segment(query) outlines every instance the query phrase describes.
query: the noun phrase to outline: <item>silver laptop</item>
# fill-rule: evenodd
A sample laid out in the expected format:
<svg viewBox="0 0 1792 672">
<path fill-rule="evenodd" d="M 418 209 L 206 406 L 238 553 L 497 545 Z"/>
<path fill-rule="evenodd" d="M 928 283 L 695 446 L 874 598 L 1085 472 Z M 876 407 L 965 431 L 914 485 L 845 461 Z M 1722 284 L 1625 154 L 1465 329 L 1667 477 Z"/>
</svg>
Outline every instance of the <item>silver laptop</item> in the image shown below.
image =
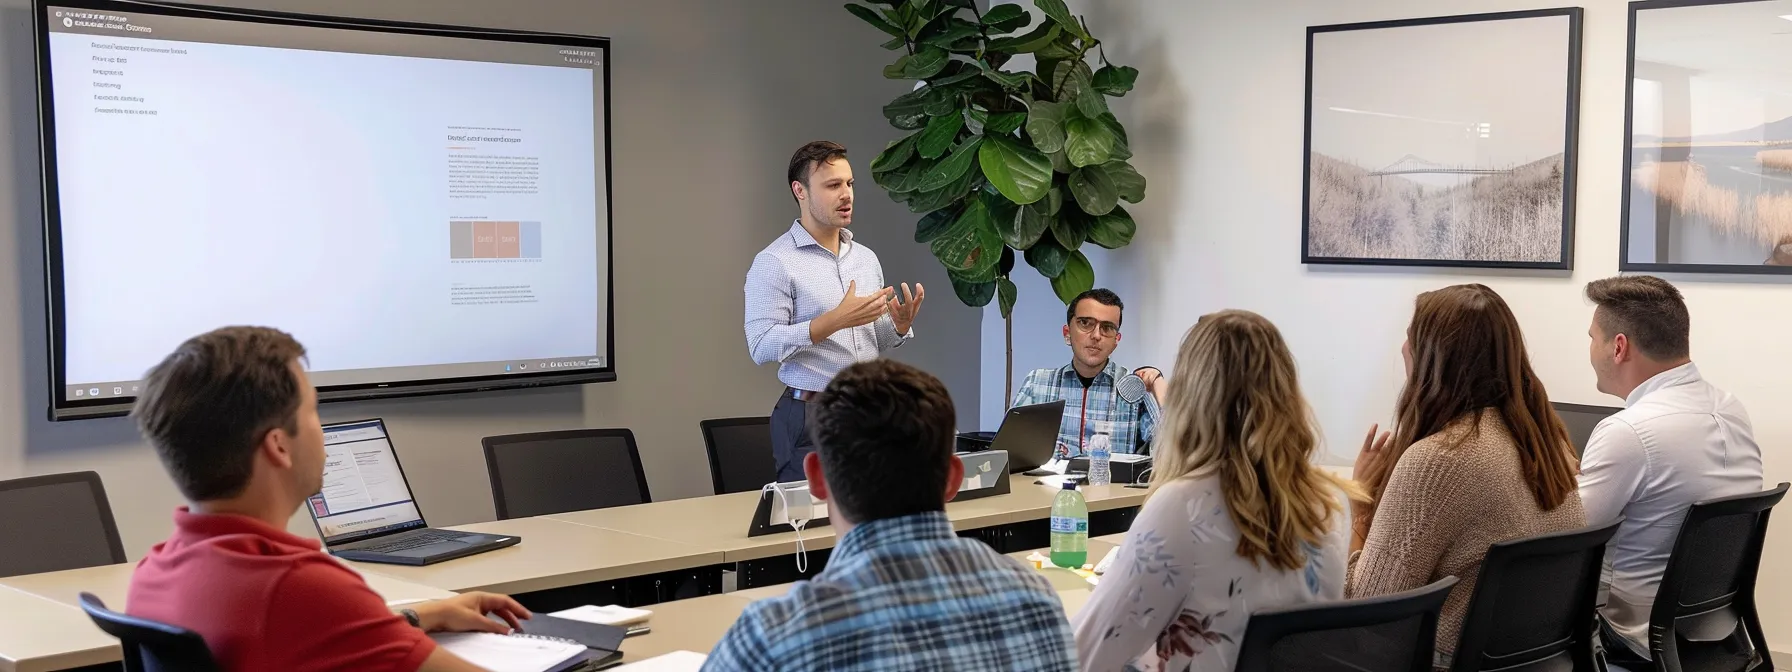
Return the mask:
<svg viewBox="0 0 1792 672">
<path fill-rule="evenodd" d="M 461 532 L 429 528 L 415 502 L 382 419 L 373 419 L 324 425 L 326 456 L 322 490 L 308 499 L 306 506 L 329 553 L 345 559 L 366 562 L 409 565 L 424 565 L 519 544 L 520 537 Z"/>
</svg>

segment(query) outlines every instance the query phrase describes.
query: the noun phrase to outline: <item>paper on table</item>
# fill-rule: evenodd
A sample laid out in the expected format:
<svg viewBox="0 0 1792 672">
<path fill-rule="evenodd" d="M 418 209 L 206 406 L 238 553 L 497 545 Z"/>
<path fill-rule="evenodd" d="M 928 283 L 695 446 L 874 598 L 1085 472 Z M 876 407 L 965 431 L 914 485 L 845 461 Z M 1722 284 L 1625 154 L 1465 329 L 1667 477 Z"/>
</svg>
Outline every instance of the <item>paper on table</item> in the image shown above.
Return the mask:
<svg viewBox="0 0 1792 672">
<path fill-rule="evenodd" d="M 614 668 L 618 672 L 695 672 L 701 668 L 707 658 L 706 654 L 681 650 Z"/>
<path fill-rule="evenodd" d="M 1114 453 L 1110 457 L 1110 461 L 1116 463 L 1135 463 L 1144 462 L 1150 460 L 1152 456 L 1145 454 Z"/>
<path fill-rule="evenodd" d="M 571 620 L 604 625 L 621 626 L 644 622 L 651 617 L 652 612 L 648 610 L 627 608 L 616 605 L 585 605 L 552 613 L 550 615 Z"/>
<path fill-rule="evenodd" d="M 1064 482 L 1070 480 L 1074 480 L 1081 483 L 1085 477 L 1080 474 L 1074 475 L 1062 475 L 1041 477 L 1035 483 L 1056 489 L 1062 487 Z"/>
<path fill-rule="evenodd" d="M 438 633 L 431 636 L 442 648 L 474 665 L 495 672 L 546 672 L 585 652 L 586 647 L 579 644 L 532 637 L 500 635 L 491 633 Z"/>
<path fill-rule="evenodd" d="M 1064 474 L 1068 466 L 1069 459 L 1055 458 L 1037 468 L 1038 471 L 1047 471 L 1056 474 Z"/>
</svg>

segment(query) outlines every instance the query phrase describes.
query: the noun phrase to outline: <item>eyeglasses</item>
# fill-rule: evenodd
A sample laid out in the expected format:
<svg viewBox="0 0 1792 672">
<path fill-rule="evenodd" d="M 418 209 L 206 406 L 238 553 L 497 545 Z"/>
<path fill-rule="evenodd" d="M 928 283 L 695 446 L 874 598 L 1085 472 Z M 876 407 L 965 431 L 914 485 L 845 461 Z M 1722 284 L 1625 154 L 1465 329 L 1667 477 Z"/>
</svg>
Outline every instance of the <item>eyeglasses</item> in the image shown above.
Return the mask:
<svg viewBox="0 0 1792 672">
<path fill-rule="evenodd" d="M 1117 336 L 1120 330 L 1120 326 L 1112 322 L 1100 321 L 1090 317 L 1075 317 L 1072 323 L 1083 335 L 1093 333 L 1098 327 L 1102 336 L 1111 338 Z"/>
</svg>

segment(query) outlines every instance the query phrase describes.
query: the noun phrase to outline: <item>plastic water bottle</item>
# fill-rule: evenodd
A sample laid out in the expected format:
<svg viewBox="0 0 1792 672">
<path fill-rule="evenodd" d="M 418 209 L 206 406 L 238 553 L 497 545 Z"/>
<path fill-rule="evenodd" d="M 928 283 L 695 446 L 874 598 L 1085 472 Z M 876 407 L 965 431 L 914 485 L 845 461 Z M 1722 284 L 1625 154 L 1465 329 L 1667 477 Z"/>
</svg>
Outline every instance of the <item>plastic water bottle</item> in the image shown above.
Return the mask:
<svg viewBox="0 0 1792 672">
<path fill-rule="evenodd" d="M 1111 441 L 1108 434 L 1098 432 L 1089 439 L 1089 462 L 1088 473 L 1090 486 L 1103 486 L 1111 484 Z"/>
<path fill-rule="evenodd" d="M 1051 511 L 1050 560 L 1052 564 L 1062 568 L 1081 569 L 1087 560 L 1088 512 L 1084 498 L 1076 489 L 1076 483 L 1067 481 L 1054 499 Z"/>
</svg>

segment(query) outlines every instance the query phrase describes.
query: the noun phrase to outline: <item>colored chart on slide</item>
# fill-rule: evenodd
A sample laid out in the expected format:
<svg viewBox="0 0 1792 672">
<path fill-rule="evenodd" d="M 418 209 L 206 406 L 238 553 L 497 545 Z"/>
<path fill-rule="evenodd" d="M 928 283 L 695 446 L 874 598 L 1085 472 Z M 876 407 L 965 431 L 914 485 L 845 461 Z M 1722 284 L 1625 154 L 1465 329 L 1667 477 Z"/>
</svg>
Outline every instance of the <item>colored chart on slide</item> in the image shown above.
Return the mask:
<svg viewBox="0 0 1792 672">
<path fill-rule="evenodd" d="M 541 259 L 542 253 L 540 222 L 494 221 L 450 221 L 450 258 L 455 260 L 466 259 Z"/>
</svg>

